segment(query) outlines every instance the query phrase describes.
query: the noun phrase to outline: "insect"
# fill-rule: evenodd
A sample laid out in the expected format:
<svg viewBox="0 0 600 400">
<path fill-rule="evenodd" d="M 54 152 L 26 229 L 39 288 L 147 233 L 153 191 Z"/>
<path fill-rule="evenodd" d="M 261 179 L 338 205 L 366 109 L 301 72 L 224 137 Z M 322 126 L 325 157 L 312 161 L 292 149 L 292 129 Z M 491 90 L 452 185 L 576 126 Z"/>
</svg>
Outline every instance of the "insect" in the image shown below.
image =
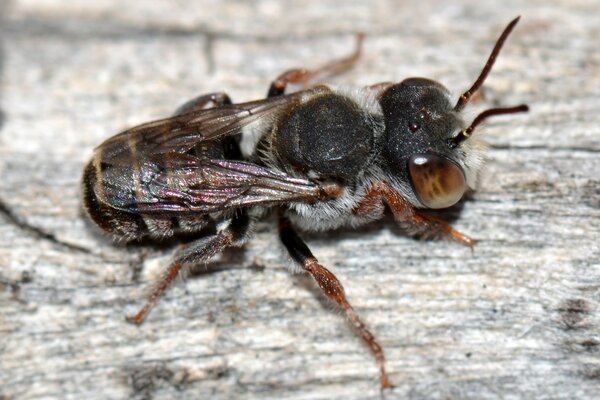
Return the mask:
<svg viewBox="0 0 600 400">
<path fill-rule="evenodd" d="M 84 170 L 82 184 L 84 206 L 89 217 L 103 230 L 122 240 L 135 240 L 147 237 L 160 239 L 183 233 L 196 235 L 197 239 L 177 251 L 163 278 L 156 285 L 143 307 L 128 321 L 140 324 L 182 269 L 195 264 L 204 263 L 227 247 L 243 245 L 251 236 L 252 226 L 272 208 L 278 212 L 280 239 L 294 261 L 313 278 L 324 294 L 341 308 L 376 360 L 382 388 L 391 386 L 385 367 L 383 350 L 375 337 L 347 300 L 342 284 L 311 252 L 295 230 L 317 231 L 364 224 L 381 218 L 387 205 L 397 222 L 412 235 L 447 238 L 471 248 L 475 241 L 455 230 L 446 222 L 424 213 L 419 209 L 441 209 L 457 203 L 468 188 L 474 188 L 483 153 L 481 142 L 471 134 L 479 124 L 490 116 L 528 111 L 528 105 L 487 109 L 467 125 L 461 117 L 461 112 L 484 82 L 508 36 L 518 22 L 517 17 L 503 30 L 477 80 L 453 105 L 448 90 L 437 82 L 424 78 L 409 78 L 398 83 L 386 82 L 359 88 L 337 88 L 319 85 L 286 94 L 290 84 L 306 85 L 316 78 L 346 70 L 360 57 L 362 38 L 360 34 L 356 50 L 349 56 L 314 70 L 298 69 L 287 71 L 272 82 L 266 99 L 236 104 L 224 92 L 202 95 L 182 105 L 172 117 L 137 126 L 110 138 L 96 148 L 93 157 Z"/>
</svg>

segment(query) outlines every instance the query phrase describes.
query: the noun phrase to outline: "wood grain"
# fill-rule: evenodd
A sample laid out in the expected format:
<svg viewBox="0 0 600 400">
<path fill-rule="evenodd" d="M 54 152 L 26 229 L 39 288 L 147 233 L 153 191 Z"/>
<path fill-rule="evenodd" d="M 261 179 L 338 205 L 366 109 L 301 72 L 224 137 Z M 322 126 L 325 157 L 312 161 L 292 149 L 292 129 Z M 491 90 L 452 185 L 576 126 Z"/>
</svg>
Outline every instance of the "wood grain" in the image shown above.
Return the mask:
<svg viewBox="0 0 600 400">
<path fill-rule="evenodd" d="M 273 77 L 289 67 L 317 65 L 352 48 L 354 31 L 366 32 L 365 57 L 355 70 L 333 80 L 337 83 L 364 85 L 416 75 L 436 79 L 458 94 L 472 83 L 503 26 L 518 13 L 523 16 L 486 84 L 483 101 L 470 110 L 492 105 L 530 103 L 531 113 L 493 119 L 481 131 L 491 146 L 478 190 L 458 209 L 446 214 L 456 228 L 480 240 L 473 252 L 451 243 L 420 241 L 404 236 L 389 219 L 359 230 L 305 236 L 311 249 L 344 283 L 349 299 L 382 341 L 395 389 L 385 393 L 385 399 L 593 399 L 600 393 L 600 96 L 599 2 L 574 1 L 509 1 L 500 6 L 457 0 L 449 4 L 430 1 L 322 2 L 166 1 L 146 2 L 17 0 L 0 3 L 1 74 L 0 103 L 4 117 L 0 138 L 0 399 L 125 399 L 379 399 L 375 362 L 341 317 L 318 296 L 311 281 L 288 273 L 290 262 L 278 242 L 273 219 L 266 219 L 244 251 L 229 252 L 172 289 L 141 328 L 127 324 L 123 317 L 143 304 L 145 294 L 167 264 L 172 250 L 167 246 L 116 246 L 89 226 L 81 215 L 78 192 L 81 169 L 98 142 L 126 127 L 170 114 L 177 105 L 199 93 L 226 90 L 237 101 L 261 98 Z"/>
</svg>

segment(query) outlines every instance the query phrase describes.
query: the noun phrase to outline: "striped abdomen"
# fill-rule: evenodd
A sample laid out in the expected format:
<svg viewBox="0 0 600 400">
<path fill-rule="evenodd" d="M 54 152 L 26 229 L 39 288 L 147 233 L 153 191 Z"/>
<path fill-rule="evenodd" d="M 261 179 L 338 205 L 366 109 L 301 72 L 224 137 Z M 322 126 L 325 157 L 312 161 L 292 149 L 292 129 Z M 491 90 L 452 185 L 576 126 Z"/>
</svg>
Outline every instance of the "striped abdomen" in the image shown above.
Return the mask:
<svg viewBox="0 0 600 400">
<path fill-rule="evenodd" d="M 104 231 L 124 240 L 131 240 L 146 237 L 160 238 L 169 237 L 179 233 L 192 232 L 205 228 L 212 220 L 206 215 L 177 215 L 145 214 L 133 212 L 128 212 L 112 207 L 101 200 L 98 191 L 104 190 L 104 181 L 98 178 L 103 176 L 99 166 L 93 158 L 84 170 L 82 185 L 83 195 L 83 205 L 86 212 L 93 222 Z M 132 192 L 136 191 L 131 187 Z"/>
<path fill-rule="evenodd" d="M 184 167 L 175 168 L 178 157 L 211 158 L 230 159 L 239 157 L 239 147 L 235 136 L 219 140 L 200 143 L 185 154 L 175 152 L 153 153 L 148 149 L 153 142 L 134 141 L 132 137 L 122 136 L 117 141 L 113 137 L 97 148 L 93 158 L 84 169 L 82 185 L 84 207 L 91 220 L 103 230 L 119 238 L 129 240 L 147 237 L 160 238 L 169 237 L 179 233 L 187 233 L 201 230 L 214 222 L 212 217 L 219 218 L 219 213 L 209 215 L 196 212 L 168 211 L 168 207 L 154 197 L 156 190 L 167 189 L 172 185 L 187 184 L 188 177 Z M 151 212 L 139 212 L 138 207 L 139 203 L 152 204 L 158 206 Z"/>
</svg>

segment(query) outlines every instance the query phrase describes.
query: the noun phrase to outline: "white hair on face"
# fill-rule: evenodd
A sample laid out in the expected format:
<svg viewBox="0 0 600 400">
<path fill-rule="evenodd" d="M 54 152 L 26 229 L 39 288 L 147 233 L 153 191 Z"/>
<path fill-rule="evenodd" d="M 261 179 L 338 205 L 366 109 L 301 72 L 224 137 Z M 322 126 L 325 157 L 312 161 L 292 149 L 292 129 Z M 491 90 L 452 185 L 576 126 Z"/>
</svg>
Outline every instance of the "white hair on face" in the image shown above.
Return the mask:
<svg viewBox="0 0 600 400">
<path fill-rule="evenodd" d="M 477 137 L 471 137 L 460 145 L 460 146 L 456 151 L 458 161 L 464 171 L 468 187 L 474 189 L 477 183 L 479 172 L 484 162 L 484 155 L 488 146 L 484 141 Z"/>
<path fill-rule="evenodd" d="M 459 164 L 464 171 L 467 185 L 471 189 L 475 189 L 478 180 L 479 172 L 485 161 L 485 153 L 488 147 L 487 143 L 481 138 L 481 133 L 477 131 L 466 140 L 460 143 L 454 150 L 455 161 Z M 457 116 L 460 122 L 460 130 L 466 129 L 469 125 L 464 121 L 473 121 L 478 114 L 475 110 L 469 111 L 462 110 Z M 458 132 L 453 136 L 457 136 Z"/>
</svg>

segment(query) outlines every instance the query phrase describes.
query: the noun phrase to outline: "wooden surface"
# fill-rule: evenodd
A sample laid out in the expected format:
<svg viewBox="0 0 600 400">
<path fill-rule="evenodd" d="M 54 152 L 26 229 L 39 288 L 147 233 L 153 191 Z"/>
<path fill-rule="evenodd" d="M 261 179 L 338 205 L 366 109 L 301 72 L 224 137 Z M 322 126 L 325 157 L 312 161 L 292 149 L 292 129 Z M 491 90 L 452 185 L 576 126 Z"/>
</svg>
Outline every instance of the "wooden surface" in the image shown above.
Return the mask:
<svg viewBox="0 0 600 400">
<path fill-rule="evenodd" d="M 94 146 L 125 127 L 170 114 L 177 105 L 199 93 L 226 90 L 237 102 L 263 97 L 270 80 L 285 68 L 316 65 L 351 49 L 354 31 L 366 32 L 365 56 L 357 68 L 334 82 L 361 85 L 419 75 L 436 79 L 458 94 L 472 83 L 501 29 L 518 13 L 523 17 L 486 84 L 485 101 L 470 109 L 477 110 L 493 104 L 530 103 L 531 114 L 495 118 L 481 132 L 492 146 L 478 191 L 468 198 L 460 213 L 450 213 L 456 227 L 480 240 L 473 252 L 451 243 L 419 241 L 405 236 L 388 220 L 354 231 L 305 236 L 311 249 L 343 282 L 350 300 L 380 339 L 395 389 L 385 393 L 385 399 L 593 399 L 600 393 L 600 91 L 599 1 L 508 1 L 499 6 L 457 1 L 318 2 L 166 1 L 149 2 L 18 0 L 0 3 L 1 74 L 0 103 L 4 117 L 0 138 L 0 399 L 126 399 L 376 399 L 380 397 L 374 360 L 337 312 L 323 302 L 309 280 L 288 273 L 289 260 L 278 243 L 273 220 L 268 218 L 244 251 L 230 252 L 171 290 L 142 327 L 128 326 L 123 317 L 142 305 L 145 293 L 169 261 L 170 247 L 116 246 L 93 230 L 80 215 L 79 175 Z"/>
</svg>

